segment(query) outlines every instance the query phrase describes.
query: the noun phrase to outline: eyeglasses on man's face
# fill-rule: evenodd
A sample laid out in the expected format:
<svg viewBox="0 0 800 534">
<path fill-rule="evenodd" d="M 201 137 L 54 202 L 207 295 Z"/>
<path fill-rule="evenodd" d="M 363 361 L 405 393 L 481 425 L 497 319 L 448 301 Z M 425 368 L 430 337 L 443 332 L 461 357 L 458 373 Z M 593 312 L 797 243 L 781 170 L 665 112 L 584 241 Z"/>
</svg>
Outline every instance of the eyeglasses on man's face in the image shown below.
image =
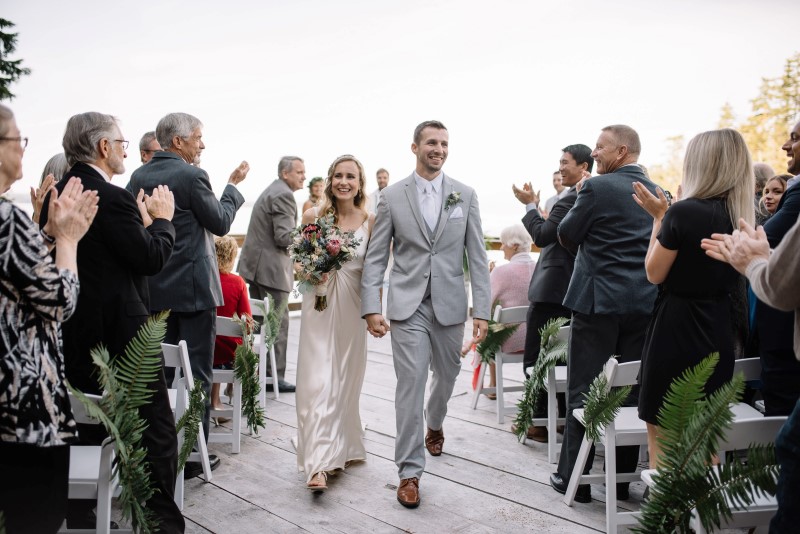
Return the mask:
<svg viewBox="0 0 800 534">
<path fill-rule="evenodd" d="M 14 141 L 20 144 L 21 148 L 24 149 L 27 147 L 28 141 L 28 137 L 0 137 L 0 141 Z"/>
<path fill-rule="evenodd" d="M 118 142 L 122 144 L 123 150 L 127 150 L 128 147 L 130 142 L 128 140 L 120 139 L 115 139 L 112 141 L 117 142 Z"/>
</svg>

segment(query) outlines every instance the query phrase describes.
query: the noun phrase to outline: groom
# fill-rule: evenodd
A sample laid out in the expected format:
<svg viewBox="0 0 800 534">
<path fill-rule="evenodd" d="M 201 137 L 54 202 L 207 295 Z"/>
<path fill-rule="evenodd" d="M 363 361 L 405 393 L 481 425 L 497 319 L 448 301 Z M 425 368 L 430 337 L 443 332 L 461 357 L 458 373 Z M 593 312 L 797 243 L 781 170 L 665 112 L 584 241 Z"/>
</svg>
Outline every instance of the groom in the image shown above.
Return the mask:
<svg viewBox="0 0 800 534">
<path fill-rule="evenodd" d="M 424 414 L 427 424 L 424 445 L 432 456 L 440 456 L 444 440 L 442 425 L 455 381 L 461 369 L 460 350 L 463 340 L 468 303 L 464 282 L 463 259 L 465 252 L 469 263 L 473 300 L 473 337 L 480 341 L 486 336 L 490 309 L 490 283 L 477 197 L 473 189 L 445 175 L 441 170 L 448 154 L 448 130 L 439 121 L 426 121 L 416 127 L 411 148 L 417 159 L 415 172 L 400 182 L 384 189 L 364 264 L 362 280 L 362 315 L 367 322 L 367 329 L 374 337 L 382 337 L 390 328 L 381 313 L 380 293 L 392 243 L 394 259 L 390 277 L 387 314 L 392 326 L 392 346 L 397 383 L 395 402 L 397 431 L 395 461 L 399 469 L 398 501 L 405 507 L 414 508 L 420 504 L 419 481 L 425 466 L 423 443 L 423 405 L 429 365 L 433 372 L 430 396 Z"/>
</svg>

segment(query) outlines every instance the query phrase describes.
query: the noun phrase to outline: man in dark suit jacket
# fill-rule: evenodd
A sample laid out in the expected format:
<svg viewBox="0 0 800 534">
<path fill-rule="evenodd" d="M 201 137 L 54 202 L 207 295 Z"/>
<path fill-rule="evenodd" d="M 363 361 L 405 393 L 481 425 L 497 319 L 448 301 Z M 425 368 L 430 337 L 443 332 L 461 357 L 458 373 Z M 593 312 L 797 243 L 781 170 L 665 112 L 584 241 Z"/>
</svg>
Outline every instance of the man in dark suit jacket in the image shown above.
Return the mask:
<svg viewBox="0 0 800 534">
<path fill-rule="evenodd" d="M 97 216 L 78 248 L 80 295 L 76 311 L 62 326 L 66 374 L 71 384 L 84 392 L 101 394 L 89 351 L 102 342 L 113 357 L 119 355 L 149 316 L 149 294 L 146 276 L 158 274 L 170 257 L 176 236 L 172 221 L 174 205 L 171 193 L 165 188 L 154 190 L 151 197 L 143 196 L 138 201 L 127 191 L 110 183 L 113 176 L 124 173 L 125 141 L 113 116 L 91 112 L 74 116 L 68 122 L 63 141 L 64 151 L 71 168 L 65 176 L 79 176 L 85 189 L 97 191 L 99 199 Z M 154 392 L 151 403 L 142 407 L 139 412 L 148 424 L 143 436 L 155 492 L 145 506 L 156 513 L 162 532 L 183 532 L 184 520 L 173 499 L 177 466 L 177 437 L 163 372 L 152 386 Z M 70 528 L 94 528 L 94 521 L 87 518 L 95 501 L 82 501 L 69 507 L 68 522 Z M 87 442 L 98 444 L 103 438 L 81 428 L 81 435 Z M 46 200 L 39 223 L 44 227 L 48 218 L 48 204 Z M 62 191 L 68 180 L 60 180 L 55 189 Z"/>
<path fill-rule="evenodd" d="M 560 161 L 561 183 L 570 189 L 554 204 L 547 219 L 543 218 L 538 209 L 539 195 L 526 183 L 522 189 L 513 188 L 516 197 L 527 206 L 528 211 L 521 221 L 541 251 L 529 286 L 528 297 L 530 304 L 528 313 L 523 371 L 535 365 L 539 354 L 541 342 L 540 330 L 552 319 L 560 317 L 571 318 L 571 311 L 562 304 L 572 275 L 575 258 L 574 252 L 566 249 L 557 240 L 557 227 L 575 203 L 577 196 L 575 185 L 586 175 L 590 175 L 594 162 L 591 156 L 591 149 L 582 143 L 564 147 Z M 528 438 L 540 442 L 548 442 L 547 427 L 531 427 L 528 431 Z M 546 417 L 546 392 L 543 391 L 538 399 L 539 413 L 534 414 L 535 418 Z"/>
<path fill-rule="evenodd" d="M 291 243 L 291 234 L 297 223 L 297 206 L 293 193 L 303 188 L 305 169 L 303 160 L 293 156 L 285 156 L 279 162 L 277 179 L 264 190 L 255 203 L 242 249 L 237 271 L 248 283 L 251 298 L 264 299 L 267 294 L 272 295 L 276 308 L 284 304 L 293 288 L 294 274 L 288 248 Z M 276 341 L 274 345 L 280 392 L 291 392 L 295 390 L 295 385 L 284 381 L 289 321 L 287 309 L 283 316 Z"/>
<path fill-rule="evenodd" d="M 205 392 L 209 394 L 212 381 L 213 351 L 216 329 L 216 307 L 223 304 L 223 299 L 213 236 L 227 234 L 237 211 L 244 202 L 244 198 L 235 186 L 246 178 L 250 166 L 244 161 L 233 171 L 220 199 L 215 198 L 207 173 L 197 166 L 202 151 L 205 147 L 202 140 L 202 124 L 196 117 L 183 113 L 172 113 L 161 119 L 156 128 L 157 139 L 164 150 L 156 152 L 151 161 L 134 172 L 126 189 L 135 193 L 142 189 L 148 191 L 160 185 L 166 185 L 173 192 L 175 200 L 175 224 L 176 240 L 172 256 L 160 272 L 150 277 L 151 297 L 150 311 L 171 310 L 167 327 L 166 342 L 176 344 L 181 340 L 186 340 L 193 376 L 202 382 Z M 204 433 L 208 436 L 210 403 L 207 407 L 203 422 Z M 212 458 L 213 468 L 220 460 Z"/>
<path fill-rule="evenodd" d="M 615 355 L 623 362 L 640 360 L 645 333 L 656 297 L 656 287 L 648 282 L 644 267 L 644 261 L 650 238 L 651 222 L 632 199 L 632 181 L 639 181 L 655 194 L 656 187 L 645 175 L 637 163 L 640 147 L 639 135 L 629 126 L 617 125 L 603 128 L 592 155 L 597 163 L 599 176 L 579 182 L 576 203 L 558 226 L 558 237 L 564 248 L 578 248 L 573 274 L 563 304 L 573 311 L 568 356 L 567 420 L 557 472 L 551 475 L 550 483 L 557 491 L 564 493 L 573 469 L 585 429 L 572 415 L 573 410 L 583 406 L 583 396 L 610 356 Z M 617 452 L 618 472 L 634 472 L 636 465 L 639 447 L 619 447 Z M 591 500 L 590 487 L 585 485 L 578 489 L 576 500 L 587 503 Z M 624 483 L 618 490 L 619 498 L 626 500 L 628 485 Z M 591 452 L 585 468 L 587 473 L 594 457 Z"/>
</svg>

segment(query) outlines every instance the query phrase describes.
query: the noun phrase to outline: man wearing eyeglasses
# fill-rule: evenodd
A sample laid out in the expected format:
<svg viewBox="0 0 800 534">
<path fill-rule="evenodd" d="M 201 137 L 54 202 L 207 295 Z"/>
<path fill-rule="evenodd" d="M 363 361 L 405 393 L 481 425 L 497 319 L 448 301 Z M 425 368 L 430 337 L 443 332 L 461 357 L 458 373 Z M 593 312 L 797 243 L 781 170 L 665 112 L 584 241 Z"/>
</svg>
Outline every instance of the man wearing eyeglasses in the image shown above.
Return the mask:
<svg viewBox="0 0 800 534">
<path fill-rule="evenodd" d="M 67 176 L 79 176 L 85 189 L 96 190 L 100 199 L 97 214 L 78 250 L 80 297 L 74 314 L 62 327 L 66 377 L 72 385 L 85 393 L 102 394 L 89 351 L 101 343 L 107 347 L 112 358 L 118 356 L 148 318 L 150 297 L 146 277 L 160 271 L 173 252 L 175 229 L 172 222 L 174 203 L 172 193 L 166 188 L 149 189 L 150 196 L 140 192 L 138 199 L 122 188 L 111 183 L 113 176 L 125 173 L 124 161 L 129 142 L 125 140 L 115 117 L 91 111 L 74 116 L 68 121 L 63 140 L 64 153 L 70 166 Z M 142 442 L 145 449 L 155 492 L 145 506 L 159 518 L 161 532 L 184 532 L 184 520 L 173 499 L 177 466 L 177 438 L 164 375 L 160 372 L 156 382 L 150 385 L 153 390 L 152 402 L 141 407 L 139 413 L 147 423 Z M 70 501 L 67 517 L 68 528 L 95 528 L 94 500 Z M 105 438 L 96 426 L 80 427 L 81 442 L 97 445 Z M 47 224 L 49 203 L 45 198 L 40 220 L 41 229 Z M 60 193 L 68 182 L 62 179 L 55 187 Z"/>
<path fill-rule="evenodd" d="M 140 140 L 139 145 L 140 155 L 142 164 L 147 164 L 152 158 L 156 151 L 161 150 L 161 146 L 156 138 L 155 131 L 149 131 L 144 134 Z"/>
</svg>

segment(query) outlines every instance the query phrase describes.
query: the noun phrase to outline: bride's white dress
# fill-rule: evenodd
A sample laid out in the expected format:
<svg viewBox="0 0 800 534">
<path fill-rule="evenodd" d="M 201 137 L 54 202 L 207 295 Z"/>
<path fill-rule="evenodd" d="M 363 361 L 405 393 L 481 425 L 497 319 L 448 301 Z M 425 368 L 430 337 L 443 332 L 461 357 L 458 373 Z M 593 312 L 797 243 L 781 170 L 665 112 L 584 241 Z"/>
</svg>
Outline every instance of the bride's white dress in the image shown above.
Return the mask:
<svg viewBox="0 0 800 534">
<path fill-rule="evenodd" d="M 330 276 L 327 293 L 327 309 L 321 312 L 314 310 L 315 292 L 304 293 L 302 304 L 296 387 L 296 408 L 298 421 L 297 454 L 298 469 L 306 474 L 307 482 L 315 473 L 344 468 L 346 462 L 366 459 L 359 408 L 359 400 L 366 368 L 367 338 L 366 323 L 361 317 L 361 278 L 368 237 L 368 220 L 354 232 L 361 240 L 356 257 Z"/>
</svg>

